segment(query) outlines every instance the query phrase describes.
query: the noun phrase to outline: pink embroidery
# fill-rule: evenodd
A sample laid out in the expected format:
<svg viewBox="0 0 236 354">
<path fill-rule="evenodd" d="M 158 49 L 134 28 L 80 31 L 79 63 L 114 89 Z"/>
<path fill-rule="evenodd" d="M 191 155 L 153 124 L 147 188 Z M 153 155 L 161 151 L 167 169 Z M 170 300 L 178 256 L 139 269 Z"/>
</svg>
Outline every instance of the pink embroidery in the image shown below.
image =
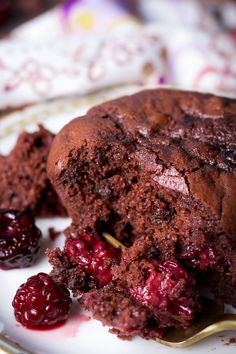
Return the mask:
<svg viewBox="0 0 236 354">
<path fill-rule="evenodd" d="M 217 56 L 221 63 L 221 67 L 219 68 L 215 66 L 208 66 L 202 69 L 197 75 L 193 83 L 193 87 L 200 88 L 203 79 L 210 75 L 215 75 L 218 79 L 218 83 L 215 88 L 216 90 L 228 92 L 232 91 L 233 87 L 234 86 L 230 83 L 235 80 L 234 88 L 236 85 L 236 72 L 232 68 L 232 64 L 234 59 L 235 53 L 230 49 L 232 49 L 230 41 L 228 42 L 229 47 L 228 49 L 226 44 L 223 51 L 222 46 L 218 45 L 220 40 L 224 40 L 224 37 L 220 38 L 219 34 L 214 34 L 209 44 L 209 50 Z"/>
<path fill-rule="evenodd" d="M 18 70 L 14 72 L 11 78 L 5 85 L 5 91 L 12 91 L 20 86 L 24 83 L 28 83 L 37 94 L 41 96 L 50 91 L 51 83 L 52 78 L 53 80 L 55 70 L 48 65 L 42 65 L 37 62 L 32 60 L 29 60 L 23 64 Z"/>
<path fill-rule="evenodd" d="M 129 63 L 132 58 L 132 55 L 130 50 L 127 46 L 126 44 L 117 42 L 113 45 L 111 49 L 111 55 L 116 64 L 120 65 L 124 65 L 128 63 Z"/>
<path fill-rule="evenodd" d="M 104 77 L 106 72 L 106 68 L 104 62 L 100 62 L 96 60 L 90 62 L 88 66 L 88 76 L 89 80 L 93 81 L 97 81 Z"/>
</svg>

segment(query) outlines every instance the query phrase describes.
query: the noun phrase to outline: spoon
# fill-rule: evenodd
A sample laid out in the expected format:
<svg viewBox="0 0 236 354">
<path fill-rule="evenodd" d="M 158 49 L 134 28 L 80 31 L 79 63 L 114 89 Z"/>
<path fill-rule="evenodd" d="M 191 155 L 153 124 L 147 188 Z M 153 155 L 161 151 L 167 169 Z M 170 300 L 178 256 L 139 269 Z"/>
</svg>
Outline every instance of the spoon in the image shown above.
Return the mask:
<svg viewBox="0 0 236 354">
<path fill-rule="evenodd" d="M 236 314 L 224 313 L 224 302 L 211 299 L 207 298 L 203 297 L 203 313 L 198 317 L 197 321 L 193 323 L 190 327 L 186 328 L 181 328 L 181 327 L 170 330 L 164 338 L 155 338 L 156 341 L 167 346 L 177 348 L 186 347 L 200 341 L 205 338 L 217 333 L 230 330 L 236 330 Z M 115 248 L 126 249 L 126 246 L 109 234 L 105 232 L 102 234 L 106 241 Z"/>
</svg>

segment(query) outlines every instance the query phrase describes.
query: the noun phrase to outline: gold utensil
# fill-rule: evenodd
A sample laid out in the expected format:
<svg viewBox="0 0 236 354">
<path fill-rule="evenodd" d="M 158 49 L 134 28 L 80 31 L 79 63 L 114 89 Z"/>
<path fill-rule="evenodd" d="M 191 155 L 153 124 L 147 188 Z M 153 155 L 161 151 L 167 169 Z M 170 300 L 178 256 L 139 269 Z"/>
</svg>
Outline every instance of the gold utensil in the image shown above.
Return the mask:
<svg viewBox="0 0 236 354">
<path fill-rule="evenodd" d="M 155 340 L 160 343 L 170 347 L 180 348 L 189 346 L 204 339 L 205 338 L 217 333 L 230 330 L 236 331 L 236 314 L 230 314 L 224 313 L 224 302 L 218 301 L 212 299 L 204 298 L 203 301 L 203 306 L 204 310 L 202 314 L 193 325 L 187 328 L 177 328 L 169 331 L 167 335 L 162 339 L 156 338 Z M 109 234 L 104 232 L 102 235 L 111 246 L 118 248 L 125 249 L 126 247 L 119 241 Z"/>
<path fill-rule="evenodd" d="M 116 248 L 125 249 L 126 249 L 126 246 L 124 245 L 119 241 L 108 233 L 104 232 L 103 231 L 102 235 L 110 245 Z"/>
<path fill-rule="evenodd" d="M 205 305 L 204 307 L 204 311 L 201 317 L 197 319 L 195 323 L 191 326 L 185 329 L 183 328 L 177 328 L 170 331 L 168 333 L 163 339 L 156 338 L 156 341 L 160 343 L 171 347 L 178 348 L 186 347 L 198 342 L 214 334 L 230 330 L 236 330 L 236 314 L 228 314 L 224 313 L 224 304 L 215 300 L 204 298 Z"/>
<path fill-rule="evenodd" d="M 13 341 L 8 337 L 1 334 L 0 335 L 0 353 L 11 354 L 33 354 L 33 353 L 27 350 L 17 343 L 16 343 Z"/>
</svg>

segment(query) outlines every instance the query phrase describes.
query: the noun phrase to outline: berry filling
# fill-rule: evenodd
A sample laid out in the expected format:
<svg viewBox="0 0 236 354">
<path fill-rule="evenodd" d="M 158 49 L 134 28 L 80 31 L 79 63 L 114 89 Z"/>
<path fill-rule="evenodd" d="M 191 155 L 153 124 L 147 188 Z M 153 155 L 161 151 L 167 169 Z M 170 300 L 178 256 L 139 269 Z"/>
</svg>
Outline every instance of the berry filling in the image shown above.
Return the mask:
<svg viewBox="0 0 236 354">
<path fill-rule="evenodd" d="M 11 210 L 1 209 L 0 212 L 0 268 L 4 269 L 19 268 L 27 267 L 31 265 L 35 260 L 39 252 L 40 248 L 40 243 L 41 233 L 39 229 L 35 226 L 35 222 L 34 218 L 30 213 L 26 212 L 22 212 Z"/>
<path fill-rule="evenodd" d="M 188 266 L 191 267 L 195 268 L 201 271 L 205 271 L 212 267 L 216 266 L 219 262 L 219 256 L 217 252 L 214 248 L 208 247 L 198 252 L 194 251 L 195 252 L 187 252 L 187 255 L 184 255 L 184 257 L 187 261 Z"/>
<path fill-rule="evenodd" d="M 144 284 L 131 288 L 130 293 L 132 298 L 143 305 L 151 309 L 154 317 L 157 321 L 160 327 L 168 327 L 177 325 L 184 326 L 188 326 L 193 320 L 195 314 L 200 311 L 199 298 L 194 279 L 177 261 L 167 261 L 153 260 L 153 267 L 148 270 L 147 278 Z"/>
<path fill-rule="evenodd" d="M 71 302 L 69 291 L 63 287 L 56 284 L 48 274 L 40 273 L 29 278 L 26 283 L 22 284 L 17 291 L 12 303 L 16 320 L 26 327 L 32 328 L 36 327 L 41 328 L 53 326 L 67 319 L 70 309 L 72 301 Z"/>
<path fill-rule="evenodd" d="M 116 249 L 100 239 L 98 235 L 92 234 L 83 234 L 85 235 L 80 235 L 76 238 L 71 238 L 66 241 L 65 247 L 65 251 L 68 257 L 77 264 L 81 265 L 86 270 L 88 274 L 95 278 L 98 282 L 100 286 L 105 286 L 112 280 L 111 265 L 117 262 L 120 258 L 121 253 L 119 249 Z"/>
</svg>

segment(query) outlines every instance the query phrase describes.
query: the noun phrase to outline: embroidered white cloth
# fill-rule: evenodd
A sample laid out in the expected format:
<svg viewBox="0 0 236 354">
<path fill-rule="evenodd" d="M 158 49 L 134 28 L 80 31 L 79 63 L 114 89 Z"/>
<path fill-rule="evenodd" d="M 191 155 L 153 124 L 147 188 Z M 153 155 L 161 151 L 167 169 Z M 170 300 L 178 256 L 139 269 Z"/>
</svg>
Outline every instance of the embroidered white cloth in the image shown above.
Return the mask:
<svg viewBox="0 0 236 354">
<path fill-rule="evenodd" d="M 236 95 L 236 3 L 230 0 L 221 3 L 217 8 L 218 13 L 215 17 L 216 7 L 194 0 L 137 0 L 136 4 L 140 17 L 132 15 L 125 6 L 128 1 L 122 0 L 67 0 L 64 4 L 16 29 L 10 38 L 0 41 L 0 109 L 18 106 L 64 96 L 81 95 L 107 87 L 136 84 L 157 86 L 165 84 L 181 88 L 218 92 L 229 95 Z"/>
</svg>

